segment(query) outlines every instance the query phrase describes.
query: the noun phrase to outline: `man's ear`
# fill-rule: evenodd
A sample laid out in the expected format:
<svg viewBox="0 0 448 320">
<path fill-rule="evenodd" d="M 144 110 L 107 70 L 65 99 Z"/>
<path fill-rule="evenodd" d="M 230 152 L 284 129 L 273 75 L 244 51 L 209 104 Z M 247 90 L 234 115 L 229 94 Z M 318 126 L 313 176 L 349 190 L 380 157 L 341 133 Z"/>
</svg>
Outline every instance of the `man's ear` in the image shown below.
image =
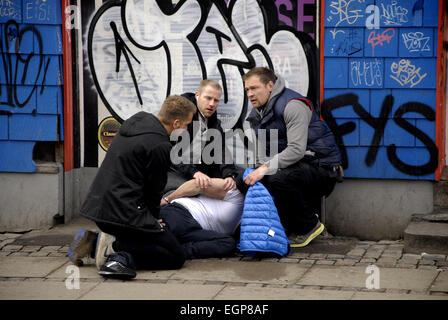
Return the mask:
<svg viewBox="0 0 448 320">
<path fill-rule="evenodd" d="M 267 85 L 268 88 L 271 92 L 274 86 L 274 82 L 273 81 L 269 81 Z"/>
<path fill-rule="evenodd" d="M 173 129 L 177 129 L 180 128 L 181 124 L 181 120 L 179 119 L 175 119 L 172 124 Z"/>
</svg>

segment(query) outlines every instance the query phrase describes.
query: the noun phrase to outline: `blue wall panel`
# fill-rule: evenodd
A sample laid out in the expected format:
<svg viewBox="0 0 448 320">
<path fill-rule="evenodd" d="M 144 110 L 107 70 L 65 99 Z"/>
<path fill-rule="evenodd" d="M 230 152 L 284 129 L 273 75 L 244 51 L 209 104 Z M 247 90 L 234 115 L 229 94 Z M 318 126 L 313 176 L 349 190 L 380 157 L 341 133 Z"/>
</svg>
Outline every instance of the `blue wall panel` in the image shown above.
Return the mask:
<svg viewBox="0 0 448 320">
<path fill-rule="evenodd" d="M 431 28 L 401 28 L 399 38 L 399 57 L 430 57 L 434 56 L 434 30 Z"/>
<path fill-rule="evenodd" d="M 16 21 L 19 23 L 23 22 L 22 21 L 22 2 L 21 0 L 18 0 L 14 1 L 2 1 L 0 7 L 0 23 L 2 23 L 6 22 L 11 19 Z"/>
<path fill-rule="evenodd" d="M 354 59 L 349 59 L 349 87 L 352 88 L 368 89 L 375 88 L 382 88 L 383 84 L 384 64 L 383 59 L 377 58 L 370 58 L 358 59 L 352 58 Z"/>
<path fill-rule="evenodd" d="M 341 150 L 347 154 L 347 163 L 343 164 L 346 177 L 388 179 L 434 179 L 434 172 L 437 166 L 435 140 L 437 53 L 437 31 L 438 1 L 408 0 L 378 0 L 374 1 L 325 1 L 324 88 L 323 115 L 341 144 Z M 359 44 L 361 37 L 363 43 L 360 49 Z"/>
<path fill-rule="evenodd" d="M 324 88 L 346 88 L 347 86 L 348 77 L 347 73 L 348 67 L 348 60 L 346 59 L 330 58 L 326 58 L 324 64 L 324 71 L 325 69 L 324 78 Z"/>
<path fill-rule="evenodd" d="M 436 78 L 437 74 L 436 69 L 437 61 L 436 59 L 416 58 L 405 59 L 397 58 L 395 59 L 386 59 L 385 66 L 385 87 L 392 88 L 436 88 Z"/>
<path fill-rule="evenodd" d="M 374 30 L 365 29 L 365 38 L 364 47 L 366 48 L 365 53 L 365 57 L 393 57 L 397 56 L 398 50 L 398 39 L 395 28 L 381 28 L 377 30 L 373 29 Z"/>
<path fill-rule="evenodd" d="M 31 24 L 61 24 L 62 19 L 61 8 L 61 0 L 23 0 L 23 22 Z"/>
<path fill-rule="evenodd" d="M 6 115 L 0 115 L 0 140 L 8 140 L 9 136 L 8 135 L 9 131 L 8 118 Z"/>
<path fill-rule="evenodd" d="M 34 141 L 0 141 L 0 172 L 36 172 L 36 167 L 34 161 L 32 160 L 32 156 L 33 150 L 35 143 Z"/>
<path fill-rule="evenodd" d="M 45 141 L 53 141 L 57 140 L 57 115 L 29 115 L 15 114 L 9 117 L 9 125 L 10 131 L 9 136 L 11 140 L 22 140 Z"/>
<path fill-rule="evenodd" d="M 423 17 L 423 26 L 433 27 L 437 27 L 438 25 L 438 8 L 439 4 L 438 1 L 434 0 L 430 1 L 426 0 L 425 2 L 424 0 Z"/>
<path fill-rule="evenodd" d="M 362 57 L 364 48 L 363 41 L 364 43 L 364 35 L 361 28 L 329 28 L 325 29 L 325 33 L 326 45 L 324 49 L 324 56 L 358 57 Z"/>
<path fill-rule="evenodd" d="M 37 141 L 63 141 L 63 110 L 62 87 L 63 83 L 62 68 L 62 38 L 61 27 L 62 17 L 60 0 L 18 0 L 16 1 L 0 1 L 0 112 L 0 171 L 23 172 L 32 172 L 36 171 L 33 159 L 33 147 Z"/>
</svg>

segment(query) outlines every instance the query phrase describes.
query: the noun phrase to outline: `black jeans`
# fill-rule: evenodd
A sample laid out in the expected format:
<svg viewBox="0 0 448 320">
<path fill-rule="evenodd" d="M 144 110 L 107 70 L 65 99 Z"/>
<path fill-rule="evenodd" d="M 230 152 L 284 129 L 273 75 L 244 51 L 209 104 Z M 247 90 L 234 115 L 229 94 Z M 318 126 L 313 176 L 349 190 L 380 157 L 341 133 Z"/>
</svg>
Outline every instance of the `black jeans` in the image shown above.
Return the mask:
<svg viewBox="0 0 448 320">
<path fill-rule="evenodd" d="M 185 207 L 176 203 L 171 203 L 161 208 L 160 213 L 160 218 L 166 223 L 167 227 L 177 238 L 181 244 L 185 253 L 186 259 L 220 257 L 228 256 L 233 253 L 236 247 L 235 240 L 230 236 L 211 230 L 204 230 Z"/>
<path fill-rule="evenodd" d="M 287 168 L 277 170 L 276 174 L 270 175 L 266 175 L 261 181 L 273 197 L 283 226 L 288 234 L 293 232 L 299 234 L 305 234 L 310 231 L 316 226 L 318 219 L 315 214 L 319 212 L 320 199 L 323 195 L 328 196 L 334 188 L 336 182 L 335 178 L 330 176 L 329 170 L 321 167 L 314 166 L 304 162 L 298 162 Z M 248 186 L 240 182 L 239 186 L 244 186 L 239 188 L 243 193 L 247 192 Z M 238 175 L 241 180 L 243 175 Z"/>
<path fill-rule="evenodd" d="M 111 260 L 117 260 L 121 262 L 125 262 L 126 266 L 132 268 L 152 270 L 178 269 L 182 267 L 185 261 L 185 256 L 182 247 L 174 235 L 170 231 L 166 230 L 162 232 L 146 232 L 104 223 L 97 223 L 97 226 L 104 232 L 113 235 L 116 239 L 112 246 L 118 257 Z"/>
</svg>

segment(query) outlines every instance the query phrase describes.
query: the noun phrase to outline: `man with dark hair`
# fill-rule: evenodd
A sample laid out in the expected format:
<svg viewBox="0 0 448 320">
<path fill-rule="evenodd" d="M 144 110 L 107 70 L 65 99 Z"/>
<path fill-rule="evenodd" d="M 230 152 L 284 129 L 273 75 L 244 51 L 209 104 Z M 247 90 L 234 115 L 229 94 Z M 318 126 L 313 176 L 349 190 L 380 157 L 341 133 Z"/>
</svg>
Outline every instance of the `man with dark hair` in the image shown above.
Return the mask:
<svg viewBox="0 0 448 320">
<path fill-rule="evenodd" d="M 100 274 L 106 277 L 128 279 L 136 276 L 135 268 L 152 269 L 180 269 L 185 261 L 183 250 L 173 234 L 165 228 L 163 221 L 159 219 L 160 201 L 167 179 L 167 172 L 169 168 L 171 147 L 170 136 L 176 129 L 185 130 L 197 109 L 188 99 L 180 96 L 170 96 L 164 101 L 158 116 L 142 111 L 125 120 L 118 133 L 113 139 L 105 158 L 101 165 L 80 211 L 81 215 L 94 221 L 102 232 L 98 235 L 91 231 L 79 230 L 68 252 L 70 260 L 80 266 L 87 260 L 94 258 Z"/>
<path fill-rule="evenodd" d="M 251 70 L 243 76 L 246 93 L 253 107 L 247 119 L 257 135 L 258 150 L 263 151 L 258 153 L 257 162 L 257 169 L 246 176 L 244 181 L 249 187 L 261 180 L 264 185 L 275 199 L 275 204 L 282 222 L 288 233 L 298 234 L 291 246 L 296 247 L 304 247 L 324 230 L 324 226 L 315 214 L 315 204 L 320 197 L 329 195 L 332 191 L 339 176 L 341 160 L 339 150 L 332 133 L 322 120 L 310 101 L 297 92 L 285 87 L 285 81 L 268 68 L 258 67 Z M 278 140 L 274 141 L 269 140 L 271 130 L 277 130 Z M 262 130 L 267 130 L 266 134 L 261 134 Z M 261 141 L 260 137 L 266 137 L 265 141 Z M 273 154 L 276 148 L 279 153 Z"/>
</svg>

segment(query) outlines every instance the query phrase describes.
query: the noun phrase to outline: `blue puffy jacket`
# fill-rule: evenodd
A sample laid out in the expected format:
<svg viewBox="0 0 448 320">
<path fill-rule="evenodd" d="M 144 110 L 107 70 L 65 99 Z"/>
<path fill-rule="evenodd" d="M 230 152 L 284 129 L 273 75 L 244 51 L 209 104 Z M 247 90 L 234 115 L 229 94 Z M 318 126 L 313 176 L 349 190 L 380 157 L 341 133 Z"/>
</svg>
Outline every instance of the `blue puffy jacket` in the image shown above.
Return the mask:
<svg viewBox="0 0 448 320">
<path fill-rule="evenodd" d="M 251 186 L 248 190 L 245 198 L 241 224 L 240 239 L 237 248 L 242 252 L 250 256 L 254 256 L 261 252 L 268 253 L 273 253 L 282 256 L 287 255 L 290 250 L 290 244 L 280 220 L 273 198 L 260 181 Z M 246 169 L 244 173 L 244 177 L 254 170 L 255 169 Z M 262 255 L 267 256 L 267 254 Z"/>
</svg>

